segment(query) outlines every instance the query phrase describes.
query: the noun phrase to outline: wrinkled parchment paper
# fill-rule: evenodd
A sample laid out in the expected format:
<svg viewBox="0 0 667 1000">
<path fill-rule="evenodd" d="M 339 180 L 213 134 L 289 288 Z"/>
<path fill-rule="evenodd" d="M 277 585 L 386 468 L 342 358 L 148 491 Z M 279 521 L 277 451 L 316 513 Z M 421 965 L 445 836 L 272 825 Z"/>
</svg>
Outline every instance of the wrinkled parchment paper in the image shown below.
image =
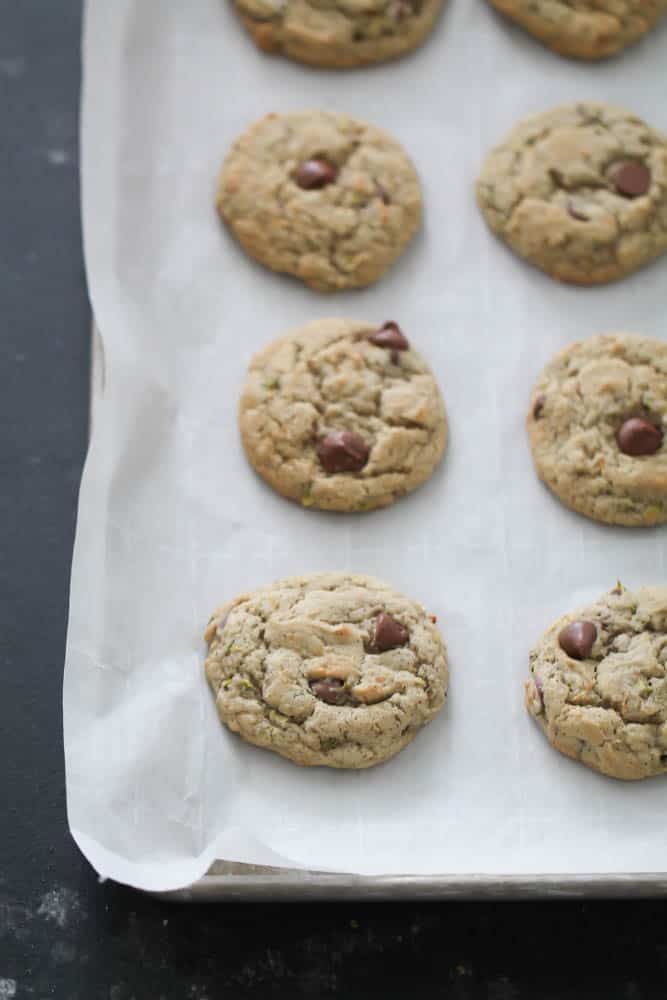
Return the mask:
<svg viewBox="0 0 667 1000">
<path fill-rule="evenodd" d="M 667 129 L 664 82 L 667 25 L 613 63 L 586 65 L 558 59 L 491 11 L 482 0 L 451 0 L 428 46 L 400 63 L 358 72 L 319 72 L 257 53 L 223 0 L 89 0 L 84 48 L 83 197 L 86 260 L 94 311 L 103 342 L 105 373 L 82 490 L 74 561 L 64 699 L 68 805 L 72 833 L 98 873 L 143 888 L 164 890 L 190 884 L 215 858 L 357 873 L 589 873 L 666 871 L 667 787 L 662 779 L 628 786 L 602 778 L 553 752 L 521 706 L 529 649 L 553 619 L 616 583 L 665 582 L 666 532 L 606 529 L 569 512 L 540 486 L 532 469 L 523 422 L 532 383 L 551 354 L 575 338 L 618 328 L 664 338 L 667 268 L 664 261 L 617 285 L 589 290 L 560 286 L 522 263 L 488 234 L 474 204 L 473 185 L 482 155 L 521 116 L 569 100 L 588 97 L 622 104 Z M 358 774 L 303 769 L 243 744 L 220 727 L 202 670 L 204 626 L 213 607 L 228 598 L 285 574 L 337 568 L 379 575 L 438 614 L 451 658 L 451 698 L 443 714 L 389 765 Z M 236 402 L 248 360 L 267 340 L 304 322 L 326 314 L 400 322 L 438 374 L 451 417 L 451 444 L 445 464 L 426 487 L 383 512 L 345 517 L 305 511 L 270 492 L 246 466 L 237 435 Z M 216 175 L 231 140 L 259 115 L 306 106 L 349 112 L 389 128 L 413 155 L 423 183 L 427 219 L 424 232 L 381 284 L 364 291 L 324 298 L 251 263 L 220 227 L 213 209 Z"/>
</svg>

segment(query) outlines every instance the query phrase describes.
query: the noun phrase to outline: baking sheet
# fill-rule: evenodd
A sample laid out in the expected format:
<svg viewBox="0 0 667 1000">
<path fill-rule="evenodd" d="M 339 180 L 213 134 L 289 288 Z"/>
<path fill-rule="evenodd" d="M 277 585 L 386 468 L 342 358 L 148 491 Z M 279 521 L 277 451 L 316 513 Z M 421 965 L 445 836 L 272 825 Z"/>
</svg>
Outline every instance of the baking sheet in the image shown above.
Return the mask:
<svg viewBox="0 0 667 1000">
<path fill-rule="evenodd" d="M 480 1 L 452 0 L 430 43 L 413 57 L 393 65 L 343 74 L 314 71 L 258 54 L 239 29 L 230 7 L 213 0 L 198 0 L 186 6 L 167 0 L 89 0 L 86 19 L 82 173 L 85 248 L 91 295 L 105 355 L 105 384 L 82 485 L 73 574 L 64 697 L 68 806 L 71 832 L 99 874 L 146 889 L 167 890 L 190 884 L 216 859 L 367 875 L 643 873 L 665 871 L 667 804 L 663 780 L 625 786 L 602 778 L 554 753 L 523 711 L 521 689 L 530 647 L 553 618 L 611 586 L 619 575 L 627 585 L 665 581 L 665 531 L 633 532 L 599 526 L 568 512 L 539 485 L 532 470 L 522 422 L 532 383 L 549 356 L 573 339 L 616 328 L 664 338 L 664 261 L 617 285 L 590 290 L 559 286 L 520 262 L 488 235 L 475 207 L 471 188 L 483 153 L 522 115 L 565 101 L 588 97 L 623 104 L 663 128 L 662 71 L 667 44 L 665 26 L 620 60 L 594 67 L 561 61 L 506 24 Z M 302 769 L 241 743 L 221 728 L 202 674 L 202 628 L 217 602 L 282 575 L 322 568 L 379 574 L 437 614 L 448 642 L 452 675 L 451 698 L 443 714 L 393 763 L 358 774 Z M 427 486 L 387 511 L 344 517 L 303 510 L 271 493 L 247 467 L 237 438 L 237 395 L 250 356 L 271 337 L 323 314 L 399 321 L 434 366 L 448 404 L 453 434 L 446 462 Z M 426 208 L 425 231 L 382 283 L 364 291 L 324 298 L 250 263 L 218 225 L 211 203 L 221 159 L 234 137 L 260 114 L 306 106 L 350 112 L 389 128 L 412 154 L 422 179 Z"/>
</svg>

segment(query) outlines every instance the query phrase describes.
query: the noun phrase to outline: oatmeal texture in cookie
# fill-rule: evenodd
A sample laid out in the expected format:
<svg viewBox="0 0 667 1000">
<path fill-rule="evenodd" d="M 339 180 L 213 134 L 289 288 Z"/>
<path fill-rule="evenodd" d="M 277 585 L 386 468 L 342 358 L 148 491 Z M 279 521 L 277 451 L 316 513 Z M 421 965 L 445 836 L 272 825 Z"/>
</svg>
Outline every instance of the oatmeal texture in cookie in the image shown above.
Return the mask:
<svg viewBox="0 0 667 1000">
<path fill-rule="evenodd" d="M 404 597 L 375 578 L 335 573 L 287 578 L 223 605 L 211 618 L 205 636 L 209 648 L 205 669 L 222 722 L 248 742 L 274 751 L 297 764 L 341 768 L 366 768 L 391 758 L 412 741 L 420 727 L 432 720 L 444 704 L 448 679 L 446 648 L 434 620 L 419 604 Z"/>
<path fill-rule="evenodd" d="M 626 334 L 596 336 L 566 348 L 547 365 L 534 390 L 527 419 L 532 454 L 539 476 L 568 507 L 596 520 L 612 524 L 649 527 L 667 521 L 667 344 L 654 339 Z"/>
<path fill-rule="evenodd" d="M 292 274 L 316 290 L 326 292 L 366 286 L 379 279 L 400 254 L 420 227 L 422 215 L 420 185 L 414 166 L 397 142 L 383 130 L 340 114 L 315 111 L 282 115 L 272 114 L 260 120 L 237 140 L 224 163 L 217 199 L 218 212 L 248 254 L 276 272 Z"/>
<path fill-rule="evenodd" d="M 242 21 L 259 47 L 270 52 L 278 52 L 293 59 L 315 66 L 333 68 L 348 68 L 380 62 L 401 56 L 419 46 L 431 31 L 445 0 L 236 0 L 235 6 Z"/>
<path fill-rule="evenodd" d="M 602 104 L 583 103 L 560 107 L 522 121 L 486 159 L 477 186 L 478 204 L 490 228 L 521 256 L 556 279 L 584 285 L 614 281 L 632 273 L 667 251 L 667 139 L 628 112 Z"/>
<path fill-rule="evenodd" d="M 645 587 L 633 592 L 619 585 L 592 605 L 559 619 L 548 631 L 530 655 L 530 678 L 525 684 L 526 705 L 555 749 L 610 777 L 629 780 L 667 774 L 667 587 Z"/>
<path fill-rule="evenodd" d="M 650 30 L 667 10 L 667 0 L 489 0 L 494 6 L 556 52 L 566 56 L 588 60 L 596 60 L 613 55 L 639 39 Z"/>
<path fill-rule="evenodd" d="M 277 492 L 308 507 L 342 511 L 365 511 L 388 505 L 427 480 L 442 457 L 447 441 L 446 411 L 436 380 L 401 328 L 393 321 L 380 325 L 344 319 L 326 319 L 313 322 L 268 345 L 252 361 L 241 398 L 239 420 L 243 445 L 253 467 Z"/>
</svg>

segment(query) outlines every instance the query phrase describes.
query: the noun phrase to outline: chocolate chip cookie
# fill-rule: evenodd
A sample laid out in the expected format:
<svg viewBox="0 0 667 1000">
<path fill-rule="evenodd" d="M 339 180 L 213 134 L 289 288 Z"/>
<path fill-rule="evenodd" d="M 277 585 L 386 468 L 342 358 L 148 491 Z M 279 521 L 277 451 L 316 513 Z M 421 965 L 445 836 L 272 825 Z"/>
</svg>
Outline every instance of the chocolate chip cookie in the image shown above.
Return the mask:
<svg viewBox="0 0 667 1000">
<path fill-rule="evenodd" d="M 342 511 L 365 511 L 385 506 L 427 481 L 443 455 L 447 438 L 446 411 L 436 380 L 401 328 L 394 321 L 378 325 L 344 319 L 324 319 L 309 324 L 268 345 L 252 360 L 240 403 L 240 429 L 247 456 L 258 473 L 279 493 L 308 507 Z"/>
<path fill-rule="evenodd" d="M 419 604 L 404 597 L 375 578 L 338 573 L 287 578 L 224 605 L 213 614 L 205 634 L 209 649 L 205 668 L 222 722 L 248 742 L 269 749 L 298 764 L 339 768 L 366 768 L 390 759 L 412 741 L 420 727 L 432 720 L 444 704 L 448 679 L 446 647 L 434 620 Z"/>
<path fill-rule="evenodd" d="M 630 274 L 667 251 L 667 139 L 630 113 L 603 104 L 584 103 L 560 107 L 524 120 L 485 160 L 477 186 L 478 204 L 490 228 L 522 257 L 558 280 L 586 285 L 610 282 Z"/>
<path fill-rule="evenodd" d="M 431 31 L 445 0 L 323 0 L 236 0 L 235 5 L 243 23 L 259 47 L 270 52 L 278 52 L 298 61 L 319 67 L 348 68 L 380 62 L 398 57 L 418 47 Z"/>
<path fill-rule="evenodd" d="M 567 348 L 547 365 L 534 390 L 527 421 L 533 457 L 539 476 L 567 506 L 599 522 L 630 526 L 650 526 L 667 522 L 667 443 L 664 436 L 667 425 L 667 344 L 653 339 L 625 334 L 596 336 Z"/>
<path fill-rule="evenodd" d="M 526 706 L 557 750 L 604 774 L 620 779 L 635 780 L 667 773 L 667 587 L 645 587 L 633 592 L 619 585 L 591 606 L 557 620 L 530 655 L 530 678 L 525 684 Z"/>
<path fill-rule="evenodd" d="M 495 7 L 520 25 L 553 50 L 563 55 L 588 60 L 596 60 L 613 55 L 639 39 L 650 30 L 667 10 L 667 0 L 489 0 Z"/>
<path fill-rule="evenodd" d="M 249 255 L 274 271 L 292 274 L 314 289 L 325 292 L 366 286 L 378 280 L 398 257 L 420 227 L 422 215 L 420 185 L 414 166 L 397 142 L 383 130 L 337 113 L 313 111 L 282 115 L 270 114 L 251 127 L 234 145 L 224 164 L 217 199 L 218 212 Z"/>
</svg>

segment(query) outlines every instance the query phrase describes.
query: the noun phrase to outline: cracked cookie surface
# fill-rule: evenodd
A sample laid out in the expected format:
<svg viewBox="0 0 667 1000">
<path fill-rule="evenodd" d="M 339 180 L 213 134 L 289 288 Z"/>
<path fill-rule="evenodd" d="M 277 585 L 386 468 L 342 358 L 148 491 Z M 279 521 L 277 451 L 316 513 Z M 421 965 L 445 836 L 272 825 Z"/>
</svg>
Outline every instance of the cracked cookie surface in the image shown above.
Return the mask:
<svg viewBox="0 0 667 1000">
<path fill-rule="evenodd" d="M 548 364 L 534 388 L 527 423 L 534 463 L 540 477 L 568 507 L 601 522 L 631 526 L 650 526 L 667 522 L 667 345 L 655 339 L 626 334 L 596 336 L 566 348 Z"/>
<path fill-rule="evenodd" d="M 249 255 L 274 271 L 292 274 L 317 291 L 326 292 L 366 286 L 379 279 L 402 252 L 420 227 L 423 212 L 420 185 L 414 166 L 398 143 L 383 130 L 340 114 L 314 111 L 282 115 L 270 114 L 255 124 L 236 141 L 224 163 L 217 199 L 218 212 Z"/>
<path fill-rule="evenodd" d="M 389 759 L 410 743 L 421 726 L 429 722 L 444 705 L 448 680 L 446 647 L 433 618 L 427 615 L 421 605 L 402 596 L 386 584 L 372 577 L 335 573 L 323 573 L 285 579 L 225 604 L 213 614 L 205 634 L 209 649 L 205 668 L 222 722 L 248 742 L 272 750 L 300 765 L 358 768 L 369 767 Z"/>
<path fill-rule="evenodd" d="M 447 439 L 447 421 L 444 403 L 432 372 L 396 324 L 377 325 L 344 319 L 323 319 L 311 323 L 266 346 L 253 360 L 241 395 L 239 419 L 243 446 L 253 467 L 277 492 L 308 507 L 342 511 L 363 511 L 385 506 L 428 480 L 443 454 Z"/>
<path fill-rule="evenodd" d="M 630 274 L 667 251 L 667 139 L 630 113 L 604 104 L 584 103 L 556 108 L 524 120 L 487 156 L 477 186 L 478 204 L 487 223 L 515 252 L 556 279 L 583 285 L 611 282 Z"/>
<path fill-rule="evenodd" d="M 633 592 L 619 585 L 590 606 L 561 618 L 550 628 L 530 656 L 530 677 L 525 686 L 526 706 L 557 750 L 604 774 L 621 779 L 632 780 L 667 774 L 667 587 L 645 587 Z"/>
<path fill-rule="evenodd" d="M 639 39 L 650 30 L 667 10 L 667 0 L 489 0 L 497 9 L 520 25 L 553 50 L 563 55 L 588 60 L 596 60 L 613 55 Z"/>
<path fill-rule="evenodd" d="M 278 52 L 303 63 L 328 68 L 351 68 L 396 58 L 418 47 L 429 35 L 445 0 L 236 0 L 235 6 L 245 26 L 259 47 L 270 52 Z"/>
</svg>

